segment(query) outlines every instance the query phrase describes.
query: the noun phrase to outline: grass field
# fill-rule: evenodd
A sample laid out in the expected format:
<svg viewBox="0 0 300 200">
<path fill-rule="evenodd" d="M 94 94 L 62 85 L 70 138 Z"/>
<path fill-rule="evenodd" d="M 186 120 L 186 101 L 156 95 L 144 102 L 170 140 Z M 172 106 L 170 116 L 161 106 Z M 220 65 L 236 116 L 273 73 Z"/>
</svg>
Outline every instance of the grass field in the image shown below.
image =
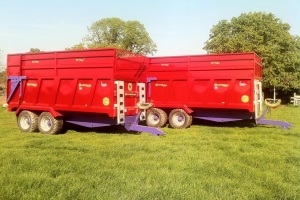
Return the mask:
<svg viewBox="0 0 300 200">
<path fill-rule="evenodd" d="M 283 106 L 273 111 L 267 118 L 285 120 L 295 125 L 290 130 L 283 130 L 279 127 L 267 126 L 256 126 L 250 123 L 231 123 L 221 124 L 196 121 L 191 128 L 184 130 L 176 130 L 169 128 L 163 128 L 167 136 L 159 137 L 154 137 L 147 133 L 137 134 L 129 133 L 117 127 L 94 130 L 68 130 L 66 134 L 53 136 L 45 135 L 38 133 L 21 133 L 17 126 L 14 114 L 7 112 L 4 108 L 0 108 L 0 199 L 6 200 L 35 199 L 124 199 L 288 199 L 300 199 L 300 107 Z"/>
</svg>

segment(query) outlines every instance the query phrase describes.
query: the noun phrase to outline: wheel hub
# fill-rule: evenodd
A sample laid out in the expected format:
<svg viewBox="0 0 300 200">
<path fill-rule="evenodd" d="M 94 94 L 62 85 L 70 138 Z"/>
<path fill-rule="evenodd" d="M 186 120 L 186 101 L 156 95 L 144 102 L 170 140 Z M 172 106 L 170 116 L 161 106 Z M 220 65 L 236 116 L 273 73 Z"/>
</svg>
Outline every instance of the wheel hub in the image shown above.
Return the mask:
<svg viewBox="0 0 300 200">
<path fill-rule="evenodd" d="M 159 116 L 158 115 L 154 115 L 153 118 L 153 120 L 157 121 L 159 118 Z"/>
<path fill-rule="evenodd" d="M 22 125 L 25 129 L 29 127 L 30 123 L 30 118 L 26 117 L 24 117 L 21 121 Z"/>
<path fill-rule="evenodd" d="M 177 125 L 180 126 L 183 124 L 184 124 L 185 120 L 185 118 L 181 113 L 178 113 L 174 114 L 173 122 Z"/>
<path fill-rule="evenodd" d="M 180 122 L 181 122 L 185 119 L 181 116 L 178 116 L 177 120 Z"/>
<path fill-rule="evenodd" d="M 52 124 L 51 119 L 50 119 L 47 117 L 43 117 L 41 121 L 41 125 L 44 131 L 49 131 L 51 128 Z"/>
</svg>

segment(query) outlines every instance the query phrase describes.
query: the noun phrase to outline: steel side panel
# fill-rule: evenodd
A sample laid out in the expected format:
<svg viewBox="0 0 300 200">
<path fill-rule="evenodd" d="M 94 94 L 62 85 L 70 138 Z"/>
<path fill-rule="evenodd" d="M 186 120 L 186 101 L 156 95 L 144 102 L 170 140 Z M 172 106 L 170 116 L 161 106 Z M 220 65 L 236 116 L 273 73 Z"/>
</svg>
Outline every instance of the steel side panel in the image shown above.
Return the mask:
<svg viewBox="0 0 300 200">
<path fill-rule="evenodd" d="M 7 75 L 27 76 L 27 79 L 22 81 L 23 92 L 18 87 L 9 104 L 9 110 L 31 109 L 34 110 L 51 110 L 59 112 L 83 112 L 105 114 L 111 117 L 116 117 L 116 107 L 115 109 L 116 95 L 115 81 L 117 78 L 125 78 L 125 97 L 126 101 L 125 108 L 126 110 L 125 115 L 136 115 L 139 111 L 135 104 L 138 102 L 139 96 L 137 82 L 142 82 L 146 79 L 145 60 L 146 57 L 140 56 L 141 57 L 116 58 L 116 49 L 100 49 L 96 50 L 69 51 L 16 54 L 8 55 L 8 64 Z M 131 78 L 133 72 L 127 73 L 127 69 L 134 70 L 135 77 Z M 10 89 L 10 81 L 8 81 L 8 92 Z M 23 95 L 19 100 L 20 91 Z M 119 58 L 122 62 L 116 62 Z"/>
<path fill-rule="evenodd" d="M 224 54 L 195 56 L 159 57 L 149 58 L 148 77 L 156 77 L 156 80 L 151 82 L 151 95 L 147 100 L 154 103 L 155 107 L 168 108 L 182 107 L 186 106 L 192 109 L 201 108 L 241 109 L 246 110 L 250 112 L 254 112 L 254 78 L 261 79 L 261 60 L 255 53 L 242 53 L 240 54 Z"/>
</svg>

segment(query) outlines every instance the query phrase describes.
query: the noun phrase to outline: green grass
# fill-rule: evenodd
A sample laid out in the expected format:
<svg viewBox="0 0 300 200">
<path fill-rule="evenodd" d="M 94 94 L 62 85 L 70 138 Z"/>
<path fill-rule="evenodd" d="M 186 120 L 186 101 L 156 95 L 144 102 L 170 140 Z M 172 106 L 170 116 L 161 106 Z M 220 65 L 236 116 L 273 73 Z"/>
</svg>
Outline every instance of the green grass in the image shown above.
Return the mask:
<svg viewBox="0 0 300 200">
<path fill-rule="evenodd" d="M 300 107 L 283 106 L 272 111 L 272 115 L 267 115 L 268 118 L 288 121 L 294 125 L 290 130 L 283 130 L 279 127 L 267 126 L 257 126 L 247 123 L 231 123 L 221 124 L 196 121 L 191 128 L 184 130 L 176 130 L 169 128 L 163 128 L 167 136 L 159 137 L 154 137 L 147 133 L 134 134 L 115 128 L 106 128 L 88 132 L 69 130 L 63 135 L 51 136 L 38 133 L 21 133 L 18 128 L 14 114 L 0 108 L 0 199 L 31 199 L 138 199 L 300 199 Z"/>
</svg>

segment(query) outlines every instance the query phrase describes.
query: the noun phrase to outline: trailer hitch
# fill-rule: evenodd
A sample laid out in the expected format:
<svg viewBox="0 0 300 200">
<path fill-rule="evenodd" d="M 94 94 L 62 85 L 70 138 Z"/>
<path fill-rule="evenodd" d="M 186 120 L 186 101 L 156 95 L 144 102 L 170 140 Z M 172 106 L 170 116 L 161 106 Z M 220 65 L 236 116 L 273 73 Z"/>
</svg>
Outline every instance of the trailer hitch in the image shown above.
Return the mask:
<svg viewBox="0 0 300 200">
<path fill-rule="evenodd" d="M 138 124 L 141 111 L 135 116 L 125 116 L 125 124 L 123 124 L 125 128 L 129 131 L 147 132 L 152 134 L 154 136 L 164 135 L 165 133 L 159 129 L 154 127 L 143 126 Z"/>
<path fill-rule="evenodd" d="M 268 105 L 267 107 L 260 118 L 257 121 L 256 119 L 256 124 L 269 125 L 273 125 L 280 126 L 284 129 L 287 129 L 293 125 L 289 123 L 284 121 L 272 120 L 265 119 L 266 112 L 267 113 L 270 109 L 270 108 Z"/>
</svg>

